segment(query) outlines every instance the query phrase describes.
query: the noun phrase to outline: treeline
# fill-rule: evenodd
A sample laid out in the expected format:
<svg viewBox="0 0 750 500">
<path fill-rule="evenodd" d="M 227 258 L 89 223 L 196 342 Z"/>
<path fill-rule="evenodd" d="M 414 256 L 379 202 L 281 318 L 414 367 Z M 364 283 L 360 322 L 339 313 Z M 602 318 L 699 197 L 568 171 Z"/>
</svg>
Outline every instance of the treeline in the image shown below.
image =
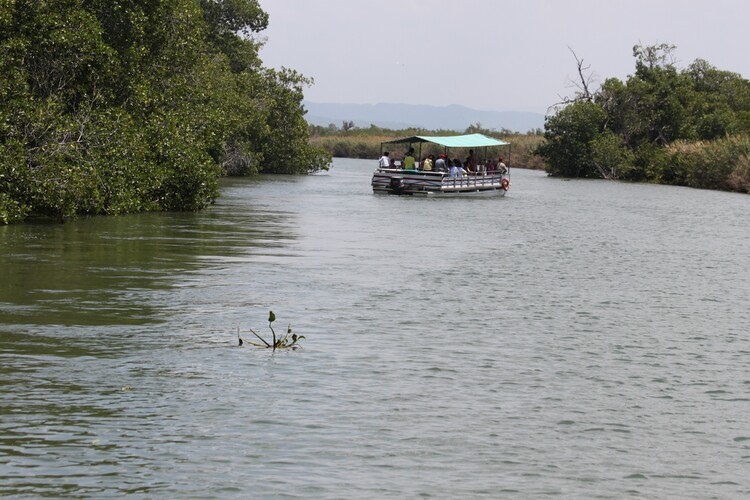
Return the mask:
<svg viewBox="0 0 750 500">
<path fill-rule="evenodd" d="M 7 223 L 38 215 L 62 218 L 83 214 L 113 214 L 157 210 L 197 210 L 216 200 L 219 175 L 242 175 L 260 172 L 297 173 L 327 167 L 331 156 L 309 144 L 309 130 L 303 116 L 302 91 L 311 82 L 294 71 L 264 68 L 258 54 L 262 43 L 255 36 L 267 27 L 268 17 L 256 0 L 0 0 L 0 221 Z"/>
<path fill-rule="evenodd" d="M 335 157 L 370 159 L 378 159 L 381 153 L 381 143 L 400 138 L 418 135 L 445 136 L 458 135 L 455 130 L 432 130 L 417 128 L 410 128 L 399 130 L 378 127 L 374 125 L 364 128 L 355 127 L 352 121 L 344 121 L 340 127 L 334 124 L 326 126 L 310 125 L 310 141 L 312 145 L 322 148 Z M 533 152 L 543 141 L 543 131 L 539 130 L 524 134 L 503 129 L 499 131 L 485 129 L 478 123 L 469 127 L 461 133 L 468 134 L 479 133 L 511 143 L 511 157 L 509 166 L 519 168 L 544 169 L 543 159 Z M 443 149 L 436 145 L 424 144 L 422 148 L 422 155 L 443 153 Z M 395 145 L 395 152 L 392 145 L 390 152 L 397 158 L 408 150 L 408 145 Z M 495 148 L 487 148 L 488 157 L 496 158 L 501 154 L 507 154 L 507 149 Z"/>
<path fill-rule="evenodd" d="M 635 46 L 633 52 L 636 62 L 635 73 L 624 82 L 614 78 L 607 79 L 596 92 L 590 92 L 579 60 L 580 90 L 569 102 L 562 103 L 556 114 L 547 118 L 545 126 L 545 141 L 536 151 L 545 161 L 549 174 L 573 177 L 595 177 L 653 182 L 694 187 L 745 192 L 750 191 L 750 82 L 737 74 L 717 69 L 704 60 L 697 60 L 685 69 L 679 70 L 672 61 L 673 46 L 663 44 L 649 47 Z"/>
</svg>

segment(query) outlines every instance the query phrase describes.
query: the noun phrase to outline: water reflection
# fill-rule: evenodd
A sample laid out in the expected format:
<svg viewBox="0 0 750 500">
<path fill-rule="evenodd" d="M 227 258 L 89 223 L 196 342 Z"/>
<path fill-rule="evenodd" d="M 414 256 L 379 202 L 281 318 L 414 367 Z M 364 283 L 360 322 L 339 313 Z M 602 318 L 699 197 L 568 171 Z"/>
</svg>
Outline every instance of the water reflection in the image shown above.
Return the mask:
<svg viewBox="0 0 750 500">
<path fill-rule="evenodd" d="M 169 305 L 168 295 L 171 289 L 191 273 L 221 266 L 228 261 L 245 259 L 270 253 L 278 256 L 295 238 L 293 214 L 266 211 L 250 202 L 239 208 L 226 206 L 201 214 L 162 213 L 112 217 L 83 218 L 65 223 L 34 223 L 0 228 L 0 250 L 5 261 L 0 268 L 0 310 L 5 324 L 68 325 L 141 325 L 160 321 Z M 231 181 L 225 181 L 226 198 L 232 199 Z"/>
</svg>

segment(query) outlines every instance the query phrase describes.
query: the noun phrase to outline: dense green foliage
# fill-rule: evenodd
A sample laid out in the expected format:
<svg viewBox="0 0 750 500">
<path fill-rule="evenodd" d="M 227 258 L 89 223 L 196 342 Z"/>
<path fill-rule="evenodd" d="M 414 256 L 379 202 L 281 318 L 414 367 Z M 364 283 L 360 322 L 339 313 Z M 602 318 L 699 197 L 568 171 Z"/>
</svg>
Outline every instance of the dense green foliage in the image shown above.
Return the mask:
<svg viewBox="0 0 750 500">
<path fill-rule="evenodd" d="M 217 195 L 217 180 L 222 173 L 247 174 L 261 172 L 297 173 L 326 167 L 331 157 L 308 143 L 309 131 L 303 116 L 302 90 L 310 81 L 291 70 L 277 71 L 263 67 L 258 55 L 260 44 L 253 36 L 267 27 L 268 17 L 255 0 L 0 0 L 0 221 L 7 223 L 35 215 L 63 218 L 83 214 L 113 214 L 153 210 L 197 210 L 212 202 Z"/>
<path fill-rule="evenodd" d="M 343 121 L 341 128 L 332 123 L 326 127 L 310 125 L 311 144 L 321 147 L 335 157 L 370 159 L 377 159 L 381 154 L 381 143 L 395 139 L 417 135 L 448 136 L 458 134 L 452 130 L 430 130 L 418 128 L 395 130 L 372 125 L 367 128 L 358 128 L 350 121 Z M 505 129 L 500 131 L 482 128 L 480 123 L 472 125 L 462 132 L 466 134 L 479 133 L 510 142 L 512 155 L 506 162 L 509 166 L 520 168 L 543 169 L 542 159 L 532 152 L 542 141 L 542 131 L 538 130 L 527 134 L 522 134 Z M 485 151 L 488 157 L 495 158 L 500 154 L 507 155 L 508 151 L 506 147 L 489 148 Z M 425 144 L 421 155 L 436 154 L 443 152 L 440 146 Z M 392 158 L 399 158 L 408 148 L 408 144 L 391 147 Z"/>
<path fill-rule="evenodd" d="M 574 177 L 596 177 L 657 182 L 708 188 L 747 191 L 750 184 L 748 147 L 750 128 L 750 82 L 737 74 L 719 70 L 702 60 L 697 60 L 686 69 L 679 71 L 671 61 L 672 46 L 660 45 L 647 47 L 636 46 L 633 51 L 636 62 L 635 73 L 624 82 L 614 78 L 606 80 L 598 91 L 592 94 L 580 94 L 546 120 L 545 141 L 536 151 L 544 158 L 549 174 Z"/>
</svg>

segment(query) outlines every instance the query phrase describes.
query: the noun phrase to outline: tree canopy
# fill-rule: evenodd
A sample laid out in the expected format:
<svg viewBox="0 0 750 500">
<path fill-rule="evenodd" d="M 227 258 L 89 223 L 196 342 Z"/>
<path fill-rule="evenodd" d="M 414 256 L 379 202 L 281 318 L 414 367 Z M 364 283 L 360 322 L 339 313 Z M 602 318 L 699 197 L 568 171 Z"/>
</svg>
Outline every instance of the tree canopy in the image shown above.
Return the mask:
<svg viewBox="0 0 750 500">
<path fill-rule="evenodd" d="M 310 146 L 302 103 L 303 89 L 312 82 L 293 70 L 264 68 L 259 56 L 260 42 L 256 35 L 268 26 L 268 14 L 253 0 L 0 0 L 0 221 L 9 223 L 35 214 L 62 218 L 83 214 L 113 214 L 153 210 L 199 210 L 216 199 L 220 174 L 301 173 L 326 167 L 331 159 L 326 152 Z"/>
<path fill-rule="evenodd" d="M 653 46 L 635 46 L 632 53 L 636 60 L 634 73 L 623 82 L 615 78 L 606 79 L 596 92 L 576 95 L 545 120 L 545 143 L 536 150 L 544 158 L 548 172 L 555 175 L 653 181 L 700 187 L 748 191 L 750 183 L 746 165 L 750 162 L 746 148 L 738 146 L 747 143 L 750 132 L 750 82 L 735 73 L 719 70 L 703 60 L 697 60 L 684 69 L 677 69 L 673 59 L 674 46 L 662 44 Z M 721 154 L 723 165 L 711 159 L 717 148 L 732 151 L 731 155 Z"/>
</svg>

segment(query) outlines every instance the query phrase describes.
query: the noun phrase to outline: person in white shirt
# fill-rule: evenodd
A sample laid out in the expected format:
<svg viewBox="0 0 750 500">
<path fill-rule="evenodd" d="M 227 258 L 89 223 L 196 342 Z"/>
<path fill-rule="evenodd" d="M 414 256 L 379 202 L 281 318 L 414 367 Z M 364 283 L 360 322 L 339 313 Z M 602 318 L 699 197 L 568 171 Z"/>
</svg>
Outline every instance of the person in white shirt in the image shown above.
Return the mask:
<svg viewBox="0 0 750 500">
<path fill-rule="evenodd" d="M 457 158 L 453 160 L 453 165 L 450 171 L 450 178 L 455 178 L 462 179 L 464 171 L 461 164 L 460 160 Z"/>
<path fill-rule="evenodd" d="M 384 152 L 382 156 L 380 157 L 379 162 L 379 167 L 383 168 L 387 168 L 390 167 L 390 163 L 389 152 Z"/>
</svg>

